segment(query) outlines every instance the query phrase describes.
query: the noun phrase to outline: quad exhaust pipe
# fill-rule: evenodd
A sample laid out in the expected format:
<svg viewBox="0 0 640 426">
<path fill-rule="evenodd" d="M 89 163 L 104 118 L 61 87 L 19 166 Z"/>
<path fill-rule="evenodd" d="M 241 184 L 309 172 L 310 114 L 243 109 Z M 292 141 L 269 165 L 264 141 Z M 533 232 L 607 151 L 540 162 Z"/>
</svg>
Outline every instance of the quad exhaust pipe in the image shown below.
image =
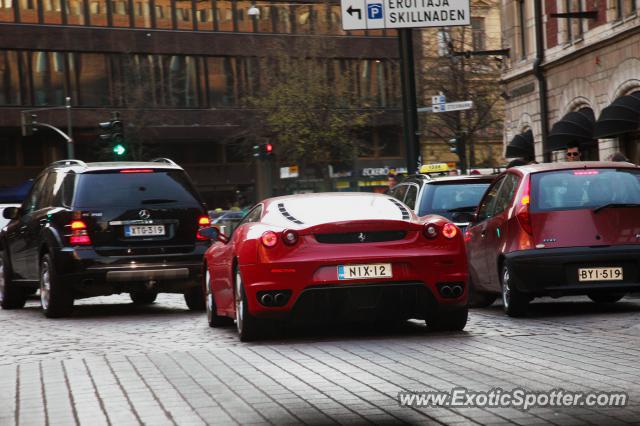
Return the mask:
<svg viewBox="0 0 640 426">
<path fill-rule="evenodd" d="M 263 306 L 272 307 L 280 307 L 285 305 L 289 300 L 292 291 L 286 290 L 277 290 L 275 291 L 263 291 L 259 292 L 257 296 L 259 301 Z"/>
<path fill-rule="evenodd" d="M 461 296 L 464 292 L 464 288 L 462 284 L 454 283 L 447 283 L 449 284 L 440 285 L 438 286 L 440 295 L 444 298 L 457 298 Z"/>
</svg>

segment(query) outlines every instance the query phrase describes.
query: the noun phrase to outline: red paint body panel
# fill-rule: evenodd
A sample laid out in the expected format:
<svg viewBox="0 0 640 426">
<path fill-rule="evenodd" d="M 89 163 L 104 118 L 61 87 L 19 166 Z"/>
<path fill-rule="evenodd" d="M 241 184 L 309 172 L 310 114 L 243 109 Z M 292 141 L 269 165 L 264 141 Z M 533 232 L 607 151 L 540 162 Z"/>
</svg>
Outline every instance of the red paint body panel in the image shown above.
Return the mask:
<svg viewBox="0 0 640 426">
<path fill-rule="evenodd" d="M 454 306 L 465 306 L 467 299 L 467 262 L 463 239 L 460 232 L 452 239 L 445 238 L 441 233 L 432 241 L 423 235 L 424 223 L 432 223 L 440 228 L 449 221 L 439 216 L 427 216 L 420 219 L 412 213 L 407 220 L 357 220 L 315 224 L 308 226 L 294 224 L 285 228 L 283 220 L 278 219 L 275 224 L 256 222 L 239 225 L 228 243 L 218 242 L 212 244 L 205 256 L 206 263 L 212 275 L 212 284 L 219 315 L 233 316 L 235 308 L 233 292 L 234 278 L 234 265 L 238 264 L 247 297 L 249 312 L 256 317 L 278 316 L 290 312 L 303 290 L 310 287 L 335 285 L 342 286 L 383 283 L 421 282 L 432 293 L 439 304 Z M 406 233 L 403 239 L 390 241 L 355 243 L 321 243 L 316 239 L 316 234 L 338 234 L 374 231 L 402 231 Z M 377 263 L 392 263 L 392 278 L 338 280 L 337 265 L 376 264 Z M 266 307 L 259 303 L 256 293 L 263 290 L 289 290 L 293 293 L 286 305 L 281 307 Z M 453 299 L 442 299 L 435 288 L 438 282 L 463 282 L 465 290 L 460 297 Z M 259 241 L 265 231 L 275 231 L 280 238 L 275 247 L 266 247 Z M 285 229 L 294 229 L 298 234 L 298 242 L 291 246 L 285 245 L 280 236 Z M 274 205 L 279 199 L 264 201 L 266 219 L 275 214 Z"/>
</svg>

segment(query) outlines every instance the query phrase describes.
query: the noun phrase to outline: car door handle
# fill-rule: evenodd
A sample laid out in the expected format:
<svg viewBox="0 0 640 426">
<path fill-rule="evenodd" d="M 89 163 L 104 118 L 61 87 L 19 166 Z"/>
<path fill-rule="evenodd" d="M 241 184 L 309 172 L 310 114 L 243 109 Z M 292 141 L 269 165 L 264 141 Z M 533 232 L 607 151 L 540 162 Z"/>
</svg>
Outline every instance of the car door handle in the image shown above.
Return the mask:
<svg viewBox="0 0 640 426">
<path fill-rule="evenodd" d="M 480 235 L 481 235 L 482 238 L 485 238 L 486 236 L 486 230 L 483 230 Z"/>
</svg>

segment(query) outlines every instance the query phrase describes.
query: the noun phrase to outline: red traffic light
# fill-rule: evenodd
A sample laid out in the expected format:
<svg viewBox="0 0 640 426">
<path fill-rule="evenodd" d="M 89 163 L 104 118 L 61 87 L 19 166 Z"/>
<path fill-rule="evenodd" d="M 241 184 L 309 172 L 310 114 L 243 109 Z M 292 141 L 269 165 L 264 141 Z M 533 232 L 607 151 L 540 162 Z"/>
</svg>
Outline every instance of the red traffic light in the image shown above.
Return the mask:
<svg viewBox="0 0 640 426">
<path fill-rule="evenodd" d="M 271 143 L 267 143 L 265 146 L 265 150 L 267 154 L 271 154 L 273 151 L 273 145 Z"/>
</svg>

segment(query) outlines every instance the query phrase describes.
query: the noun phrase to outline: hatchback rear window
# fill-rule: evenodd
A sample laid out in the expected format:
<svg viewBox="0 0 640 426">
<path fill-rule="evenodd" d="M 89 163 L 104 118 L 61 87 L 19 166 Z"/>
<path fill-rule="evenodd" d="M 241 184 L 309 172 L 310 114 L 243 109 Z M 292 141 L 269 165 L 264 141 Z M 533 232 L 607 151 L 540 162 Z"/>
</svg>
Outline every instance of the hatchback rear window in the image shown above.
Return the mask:
<svg viewBox="0 0 640 426">
<path fill-rule="evenodd" d="M 452 210 L 457 211 L 474 211 L 490 183 L 467 183 L 465 184 L 433 184 L 427 185 L 427 189 L 420 203 L 418 213 L 419 217 L 428 214 L 438 214 L 451 219 L 453 214 Z"/>
<path fill-rule="evenodd" d="M 531 205 L 533 210 L 540 211 L 563 210 L 594 208 L 613 203 L 620 204 L 640 204 L 640 172 L 636 170 L 622 169 L 578 169 L 539 173 L 532 175 Z"/>
<path fill-rule="evenodd" d="M 77 178 L 77 188 L 75 193 L 73 205 L 77 208 L 88 208 L 108 206 L 125 206 L 129 207 L 158 206 L 174 207 L 179 206 L 200 206 L 199 196 L 183 171 L 156 171 L 149 173 L 121 173 L 117 172 L 80 174 Z"/>
</svg>

